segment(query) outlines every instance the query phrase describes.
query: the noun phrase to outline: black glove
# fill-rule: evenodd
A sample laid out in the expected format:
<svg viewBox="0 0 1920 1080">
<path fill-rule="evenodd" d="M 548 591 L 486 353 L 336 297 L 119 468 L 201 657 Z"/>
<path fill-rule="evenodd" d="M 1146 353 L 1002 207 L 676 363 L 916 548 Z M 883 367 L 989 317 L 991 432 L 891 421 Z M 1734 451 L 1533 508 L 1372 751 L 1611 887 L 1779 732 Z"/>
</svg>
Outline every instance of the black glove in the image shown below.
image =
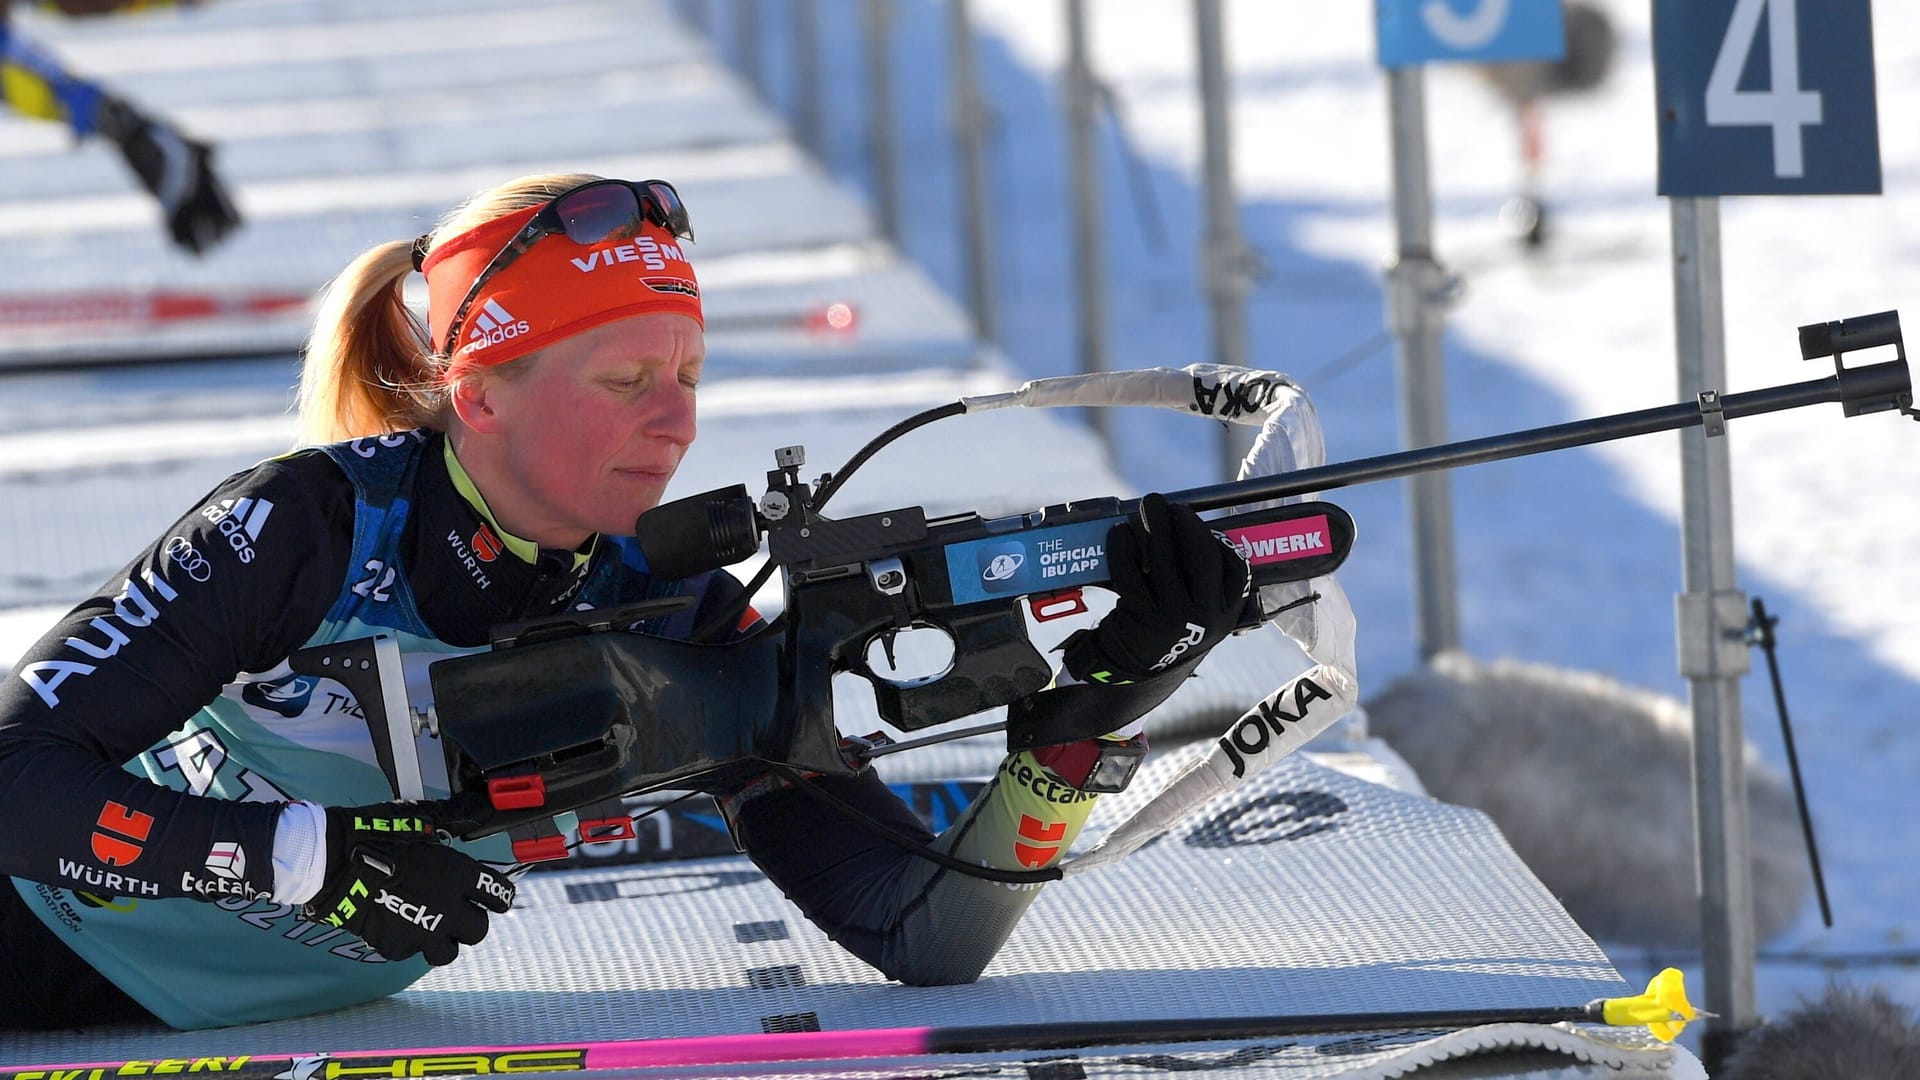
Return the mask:
<svg viewBox="0 0 1920 1080">
<path fill-rule="evenodd" d="M 148 118 L 123 99 L 104 93 L 95 114 L 95 128 L 115 144 L 148 191 L 161 203 L 173 242 L 199 256 L 212 247 L 241 222 L 240 216 L 212 167 L 210 146 L 186 138 L 164 123 Z"/>
<path fill-rule="evenodd" d="M 1236 628 L 1248 601 L 1250 574 L 1246 560 L 1186 507 L 1169 504 L 1159 493 L 1142 498 L 1137 517 L 1109 529 L 1106 551 L 1110 569 L 1109 587 L 1119 596 L 1115 606 L 1093 629 L 1077 631 L 1063 643 L 1064 665 L 1073 681 L 1009 704 L 1007 726 L 1009 751 L 1071 743 L 1116 731 L 1150 712 L 1170 696 L 1205 653 Z"/>
<path fill-rule="evenodd" d="M 327 807 L 327 859 L 325 879 L 319 892 L 301 909 L 304 916 L 353 932 L 389 961 L 421 954 L 436 967 L 455 961 L 461 944 L 476 945 L 488 932 L 488 912 L 503 913 L 510 908 L 517 889 L 505 875 L 438 841 L 426 813 L 432 804 L 397 802 L 349 808 Z"/>
<path fill-rule="evenodd" d="M 1143 497 L 1136 516 L 1110 529 L 1106 548 L 1112 589 L 1118 597 L 1115 607 L 1093 630 L 1076 632 L 1063 646 L 1066 671 L 1078 682 L 1113 684 L 1143 681 L 1177 666 L 1193 664 L 1237 627 L 1247 602 L 1251 574 L 1245 558 L 1187 507 L 1170 503 L 1159 493 Z"/>
</svg>

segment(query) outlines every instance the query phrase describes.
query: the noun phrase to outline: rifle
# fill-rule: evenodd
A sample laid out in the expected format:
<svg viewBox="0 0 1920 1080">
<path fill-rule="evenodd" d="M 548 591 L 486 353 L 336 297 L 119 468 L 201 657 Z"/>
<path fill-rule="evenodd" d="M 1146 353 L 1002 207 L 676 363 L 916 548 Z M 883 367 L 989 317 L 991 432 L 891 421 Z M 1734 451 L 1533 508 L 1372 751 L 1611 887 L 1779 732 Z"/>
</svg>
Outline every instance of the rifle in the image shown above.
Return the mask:
<svg viewBox="0 0 1920 1080">
<path fill-rule="evenodd" d="M 876 437 L 839 472 L 805 483 L 802 447 L 781 448 L 759 501 L 740 484 L 663 504 L 639 518 L 636 537 L 653 574 L 671 580 L 736 563 L 766 548 L 768 562 L 740 604 L 775 570 L 783 574 L 785 613 L 761 632 L 720 644 L 673 640 L 623 630 L 692 603 L 674 596 L 617 610 L 582 612 L 498 628 L 490 651 L 440 660 L 429 669 L 450 787 L 468 813 L 442 825 L 469 840 L 579 809 L 583 841 L 630 837 L 618 798 L 670 788 L 722 791 L 746 769 L 852 775 L 865 761 L 849 759 L 833 722 L 831 676 L 848 671 L 872 683 L 880 716 L 899 729 L 918 730 L 1033 697 L 1085 688 L 1047 689 L 1053 672 L 1027 636 L 1026 610 L 1041 621 L 1086 610 L 1077 590 L 1106 581 L 1105 533 L 1133 512 L 1138 501 L 1100 497 L 991 518 L 970 512 L 932 519 L 918 506 L 840 519 L 825 516 L 823 506 L 854 469 L 892 439 L 939 418 L 1008 405 L 1086 403 L 1049 398 L 1048 387 L 1084 377 L 1032 382 L 1012 393 L 967 399 L 913 416 Z M 1340 507 L 1300 497 L 1340 487 L 1693 426 L 1721 435 L 1725 420 L 1836 401 L 1848 417 L 1893 409 L 1918 419 L 1896 312 L 1800 327 L 1802 358 L 1832 357 L 1832 377 L 1730 395 L 1708 390 L 1689 402 L 1167 493 L 1169 500 L 1204 511 L 1296 500 L 1235 513 L 1209 522 L 1249 558 L 1255 586 L 1240 627 L 1253 628 L 1277 615 L 1271 587 L 1330 575 L 1351 551 L 1355 523 Z M 353 679 L 390 777 L 414 743 L 403 697 L 380 685 L 379 639 L 360 639 L 298 653 L 294 670 Z M 928 626 L 949 636 L 954 654 L 945 671 L 897 681 L 874 669 L 867 658 L 876 643 L 890 655 L 896 634 Z M 1216 416 L 1262 391 L 1235 369 L 1192 367 L 1193 410 Z M 1039 732 L 1008 727 L 1015 748 L 1102 734 L 1095 716 Z M 1845 353 L 1892 345 L 1897 359 L 1848 368 Z M 1236 781 L 1244 778 L 1246 751 L 1223 740 Z M 566 852 L 549 842 L 547 858 Z"/>
</svg>

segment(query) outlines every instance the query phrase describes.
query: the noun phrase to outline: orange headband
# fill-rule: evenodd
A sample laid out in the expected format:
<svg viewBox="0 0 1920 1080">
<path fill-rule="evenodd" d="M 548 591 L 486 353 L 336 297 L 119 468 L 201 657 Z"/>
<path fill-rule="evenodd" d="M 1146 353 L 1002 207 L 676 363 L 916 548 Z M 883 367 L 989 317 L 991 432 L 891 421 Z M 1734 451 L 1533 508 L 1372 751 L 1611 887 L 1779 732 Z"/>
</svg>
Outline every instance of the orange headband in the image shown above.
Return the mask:
<svg viewBox="0 0 1920 1080">
<path fill-rule="evenodd" d="M 445 380 L 451 382 L 477 368 L 500 364 L 607 322 L 649 312 L 673 312 L 688 315 L 704 327 L 698 283 L 678 239 L 649 220 L 636 237 L 581 247 L 560 232 L 544 237 L 489 279 L 467 310 L 460 344 L 443 341 L 458 305 L 492 258 L 544 207 L 544 203 L 489 221 L 436 245 L 420 266 L 427 279 L 431 338 L 438 352 L 450 355 Z"/>
</svg>

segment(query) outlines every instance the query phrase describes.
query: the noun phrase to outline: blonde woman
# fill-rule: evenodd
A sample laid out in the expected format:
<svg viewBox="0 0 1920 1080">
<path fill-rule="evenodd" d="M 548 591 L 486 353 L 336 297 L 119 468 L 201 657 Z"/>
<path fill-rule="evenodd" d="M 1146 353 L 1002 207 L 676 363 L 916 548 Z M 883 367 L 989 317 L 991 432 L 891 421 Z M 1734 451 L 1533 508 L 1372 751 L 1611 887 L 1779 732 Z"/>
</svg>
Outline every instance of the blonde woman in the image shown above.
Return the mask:
<svg viewBox="0 0 1920 1080">
<path fill-rule="evenodd" d="M 306 356 L 299 405 L 307 447 L 229 477 L 28 651 L 0 691 L 0 870 L 14 877 L 0 901 L 0 1027 L 63 1026 L 131 1017 L 193 1029 L 300 1015 L 391 995 L 480 941 L 515 889 L 486 846 L 450 843 L 433 828 L 447 780 L 427 775 L 428 801 L 396 802 L 356 704 L 339 684 L 293 672 L 287 658 L 302 648 L 389 633 L 410 666 L 486 648 L 496 624 L 671 595 L 695 603 L 631 629 L 681 640 L 742 600 L 743 586 L 722 571 L 671 581 L 650 576 L 630 533 L 661 497 L 696 434 L 696 394 L 706 360 L 700 291 L 687 255 L 692 223 L 670 183 L 565 175 L 523 178 L 473 198 L 427 236 L 369 249 L 331 285 Z M 890 837 L 762 776 L 728 775 L 710 785 L 751 857 L 832 938 L 892 977 L 920 984 L 977 977 L 1036 894 L 951 871 L 912 849 L 926 843 L 967 864 L 1029 869 L 1055 861 L 1087 818 L 1092 740 L 1015 752 L 963 817 L 936 839 L 870 771 L 818 782 L 895 833 Z M 1147 711 L 1235 621 L 1246 593 L 1246 565 L 1189 514 L 1150 497 L 1152 512 L 1125 526 L 1116 611 L 1068 650 L 1066 682 L 1081 681 L 1118 728 Z M 427 277 L 427 326 L 404 305 L 401 285 L 417 270 Z M 736 637 L 761 629 L 750 609 L 726 631 Z"/>
</svg>

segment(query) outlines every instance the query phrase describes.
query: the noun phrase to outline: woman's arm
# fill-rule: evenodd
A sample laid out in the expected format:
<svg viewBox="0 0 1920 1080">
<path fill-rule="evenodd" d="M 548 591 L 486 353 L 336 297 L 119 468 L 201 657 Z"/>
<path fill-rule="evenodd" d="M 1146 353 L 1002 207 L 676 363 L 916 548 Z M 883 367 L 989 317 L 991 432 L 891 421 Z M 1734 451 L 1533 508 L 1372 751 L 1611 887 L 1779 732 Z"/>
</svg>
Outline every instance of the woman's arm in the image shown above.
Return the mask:
<svg viewBox="0 0 1920 1080">
<path fill-rule="evenodd" d="M 1137 519 L 1111 529 L 1107 545 L 1118 603 L 1096 628 L 1078 634 L 1064 645 L 1067 684 L 1009 708 L 1011 752 L 964 814 L 936 839 L 870 770 L 852 778 L 821 778 L 815 782 L 894 830 L 970 864 L 1009 870 L 1036 870 L 1056 865 L 1081 831 L 1097 797 L 1087 780 L 1099 746 L 1094 736 L 1126 729 L 1163 701 L 1238 620 L 1246 600 L 1250 573 L 1243 558 L 1192 512 L 1149 494 Z M 998 951 L 1040 889 L 1038 884 L 997 883 L 935 863 L 875 833 L 797 788 L 767 783 L 767 793 L 730 798 L 734 832 L 766 875 L 829 936 L 889 976 L 911 984 L 947 984 L 974 980 Z"/>
<path fill-rule="evenodd" d="M 306 641 L 340 590 L 352 536 L 353 500 L 350 483 L 324 455 L 307 454 L 265 463 L 227 479 L 30 648 L 0 687 L 0 873 L 52 884 L 152 898 L 184 895 L 183 874 L 201 873 L 214 843 L 238 843 L 249 853 L 245 878 L 263 893 L 272 891 L 272 836 L 280 804 L 202 799 L 124 770 L 124 763 L 166 739 L 239 672 L 269 668 Z M 187 754 L 176 766 L 187 776 L 205 764 Z"/>
</svg>

